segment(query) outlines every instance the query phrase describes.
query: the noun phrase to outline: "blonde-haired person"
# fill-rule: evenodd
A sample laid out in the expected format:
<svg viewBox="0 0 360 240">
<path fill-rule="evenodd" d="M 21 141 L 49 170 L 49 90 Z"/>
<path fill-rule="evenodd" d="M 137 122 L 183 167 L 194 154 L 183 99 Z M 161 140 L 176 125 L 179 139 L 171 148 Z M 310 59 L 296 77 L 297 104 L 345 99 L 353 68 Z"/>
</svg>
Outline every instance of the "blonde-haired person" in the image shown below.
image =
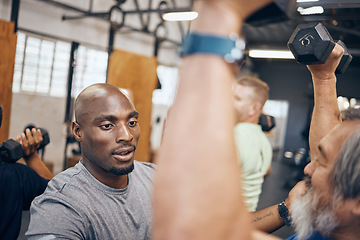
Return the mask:
<svg viewBox="0 0 360 240">
<path fill-rule="evenodd" d="M 271 145 L 266 135 L 259 124 L 259 119 L 263 109 L 263 107 L 269 96 L 269 88 L 267 84 L 258 78 L 249 76 L 245 76 L 235 80 L 232 87 L 233 92 L 236 121 L 236 125 L 234 129 L 235 141 L 239 156 L 238 159 L 242 174 L 243 182 L 243 192 L 244 200 L 250 212 L 255 211 L 257 207 L 262 188 L 262 184 L 265 176 L 269 175 L 271 171 L 271 164 L 273 153 Z"/>
</svg>

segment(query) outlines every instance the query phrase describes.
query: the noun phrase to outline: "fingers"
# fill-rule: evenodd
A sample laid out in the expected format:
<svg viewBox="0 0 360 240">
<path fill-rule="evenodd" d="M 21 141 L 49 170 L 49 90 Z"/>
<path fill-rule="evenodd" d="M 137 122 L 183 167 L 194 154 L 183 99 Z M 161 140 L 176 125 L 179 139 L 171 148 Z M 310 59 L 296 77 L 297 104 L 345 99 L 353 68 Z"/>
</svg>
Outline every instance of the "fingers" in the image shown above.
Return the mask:
<svg viewBox="0 0 360 240">
<path fill-rule="evenodd" d="M 331 54 L 330 55 L 328 60 L 333 61 L 338 61 L 340 62 L 342 55 L 343 57 L 344 51 L 345 51 L 343 47 L 342 47 L 338 44 L 336 42 L 336 44 Z"/>
<path fill-rule="evenodd" d="M 297 197 L 302 196 L 306 194 L 308 188 L 307 187 L 305 181 L 300 181 L 293 187 L 289 193 L 288 197 L 285 201 L 288 208 L 289 209 L 291 209 L 291 205 L 292 203 Z"/>
<path fill-rule="evenodd" d="M 15 138 L 15 142 L 16 141 L 21 144 L 22 138 L 22 134 L 25 138 L 25 133 L 24 135 L 23 133 L 19 135 Z"/>
<path fill-rule="evenodd" d="M 218 2 L 222 4 L 225 4 L 236 13 L 238 14 L 243 21 L 249 16 L 257 10 L 267 5 L 273 1 L 274 0 L 258 0 L 254 1 L 242 0 L 219 0 Z"/>
<path fill-rule="evenodd" d="M 239 1 L 242 3 L 241 6 L 238 7 L 238 10 L 241 14 L 244 20 L 251 15 L 251 14 L 272 2 L 274 1 L 272 0 L 265 0 L 249 1 L 245 0 L 243 1 Z M 233 0 L 232 2 L 234 2 Z"/>
<path fill-rule="evenodd" d="M 39 148 L 40 145 L 43 140 L 42 134 L 40 129 L 35 129 L 34 127 L 32 130 L 33 139 L 34 137 L 35 147 L 36 149 Z"/>
<path fill-rule="evenodd" d="M 24 154 L 24 156 L 28 156 L 34 153 L 36 150 L 40 145 L 43 139 L 42 136 L 40 129 L 36 129 L 34 128 L 31 130 L 27 128 L 25 131 L 25 133 L 20 134 L 18 137 L 19 141 L 21 144 L 23 148 Z"/>
<path fill-rule="evenodd" d="M 332 78 L 338 65 L 339 64 L 344 53 L 344 49 L 338 44 L 336 44 L 330 55 L 324 64 L 317 64 L 309 65 L 307 66 L 310 71 L 315 78 L 320 80 Z"/>
<path fill-rule="evenodd" d="M 241 33 L 243 23 L 247 17 L 257 10 L 266 5 L 270 3 L 273 0 L 258 0 L 254 1 L 242 0 L 197 0 L 194 4 L 194 10 L 199 13 L 199 17 L 191 23 L 191 31 L 200 32 L 208 34 L 220 35 L 227 36 L 231 33 Z"/>
</svg>

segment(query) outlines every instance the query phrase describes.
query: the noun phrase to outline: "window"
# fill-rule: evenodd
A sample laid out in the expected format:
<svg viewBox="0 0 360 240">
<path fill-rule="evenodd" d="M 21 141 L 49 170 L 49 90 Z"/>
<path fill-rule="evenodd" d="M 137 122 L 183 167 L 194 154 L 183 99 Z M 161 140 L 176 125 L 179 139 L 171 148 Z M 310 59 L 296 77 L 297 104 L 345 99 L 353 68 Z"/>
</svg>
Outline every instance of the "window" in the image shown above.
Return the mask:
<svg viewBox="0 0 360 240">
<path fill-rule="evenodd" d="M 171 106 L 173 102 L 177 88 L 178 80 L 178 68 L 174 67 L 169 67 L 161 65 L 160 64 L 157 68 L 157 73 L 159 80 L 161 84 L 161 89 L 158 89 L 154 90 L 152 100 L 153 104 L 161 104 L 169 106 Z"/>
<path fill-rule="evenodd" d="M 72 97 L 76 98 L 79 93 L 86 87 L 92 84 L 97 83 L 105 83 L 106 81 L 107 66 L 108 58 L 108 53 L 104 51 L 100 51 L 88 48 L 83 46 L 79 46 L 76 55 L 76 67 L 74 73 L 74 77 L 72 89 Z"/>
<path fill-rule="evenodd" d="M 151 149 L 154 150 L 158 149 L 160 145 L 162 137 L 163 128 L 167 114 L 169 108 L 173 103 L 177 89 L 178 79 L 178 68 L 159 65 L 157 68 L 157 73 L 159 80 L 161 84 L 161 89 L 157 89 L 153 91 L 153 95 L 152 99 L 153 105 L 152 111 L 151 130 L 150 143 L 151 141 Z"/>
<path fill-rule="evenodd" d="M 66 94 L 66 87 L 67 81 L 70 50 L 70 43 L 60 41 L 41 37 L 35 37 L 19 32 L 18 33 L 16 55 L 13 82 L 13 92 L 30 92 L 59 97 L 64 97 Z"/>
<path fill-rule="evenodd" d="M 67 86 L 71 48 L 71 43 L 49 38 L 41 37 L 18 32 L 16 55 L 13 82 L 13 92 L 26 92 L 58 97 L 65 97 L 67 93 Z M 84 88 L 94 83 L 106 83 L 106 77 L 108 57 L 108 52 L 96 50 L 83 46 L 79 46 L 75 58 L 75 65 L 73 82 L 72 97 L 76 97 Z"/>
</svg>

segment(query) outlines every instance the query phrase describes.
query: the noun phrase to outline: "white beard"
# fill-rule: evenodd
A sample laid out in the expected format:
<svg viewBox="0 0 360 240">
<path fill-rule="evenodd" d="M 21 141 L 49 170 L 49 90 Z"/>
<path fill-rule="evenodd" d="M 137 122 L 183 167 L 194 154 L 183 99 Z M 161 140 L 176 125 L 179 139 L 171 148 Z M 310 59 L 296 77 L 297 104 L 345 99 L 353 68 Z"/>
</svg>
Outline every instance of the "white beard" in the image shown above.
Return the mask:
<svg viewBox="0 0 360 240">
<path fill-rule="evenodd" d="M 332 204 L 326 206 L 322 206 L 321 209 L 317 209 L 319 201 L 319 196 L 312 192 L 312 187 L 310 187 L 306 194 L 303 196 L 296 198 L 293 202 L 291 206 L 292 214 L 292 219 L 295 229 L 298 234 L 298 239 L 303 240 L 308 239 L 315 230 L 323 234 L 328 235 L 338 226 L 338 221 L 335 214 L 337 207 L 336 201 L 332 201 Z"/>
</svg>

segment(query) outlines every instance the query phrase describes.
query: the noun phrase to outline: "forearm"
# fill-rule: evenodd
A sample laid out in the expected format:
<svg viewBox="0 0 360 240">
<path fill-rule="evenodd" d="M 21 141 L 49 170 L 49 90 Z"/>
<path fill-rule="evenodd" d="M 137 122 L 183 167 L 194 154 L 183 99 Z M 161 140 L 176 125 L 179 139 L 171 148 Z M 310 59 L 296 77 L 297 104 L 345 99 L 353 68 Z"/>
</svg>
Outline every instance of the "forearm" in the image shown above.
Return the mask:
<svg viewBox="0 0 360 240">
<path fill-rule="evenodd" d="M 247 230 L 246 223 L 239 222 L 239 217 L 246 219 L 247 214 L 245 208 L 241 208 L 242 202 L 239 167 L 236 162 L 235 145 L 233 141 L 234 114 L 232 110 L 231 89 L 231 81 L 233 77 L 228 65 L 221 59 L 217 57 L 191 56 L 184 59 L 182 67 L 188 70 L 181 72 L 177 99 L 182 101 L 175 101 L 167 122 L 167 129 L 165 134 L 162 148 L 159 155 L 157 178 L 155 184 L 155 208 L 162 209 L 161 213 L 154 211 L 154 225 L 170 231 L 164 232 L 159 236 L 155 228 L 154 239 L 171 239 L 175 237 L 181 239 L 187 239 L 194 234 L 201 232 L 201 239 L 225 239 L 234 228 L 244 226 Z M 180 234 L 185 229 L 186 234 Z"/>
<path fill-rule="evenodd" d="M 24 159 L 27 165 L 35 171 L 42 177 L 46 179 L 51 180 L 53 177 L 53 175 L 40 158 L 36 152 L 28 156 L 24 156 Z"/>
<path fill-rule="evenodd" d="M 270 233 L 275 231 L 283 226 L 284 226 L 284 222 L 282 218 L 280 216 L 278 211 L 278 207 L 279 206 L 275 205 L 255 212 L 251 212 L 250 215 L 252 224 L 255 228 L 256 229 L 265 232 Z"/>
<path fill-rule="evenodd" d="M 157 173 L 154 182 L 154 230 L 153 235 L 154 239 L 251 239 L 251 227 L 247 210 L 244 205 L 241 190 L 240 170 L 238 166 L 233 133 L 235 116 L 231 89 L 231 85 L 235 77 L 232 67 L 220 56 L 207 55 L 199 54 L 184 57 L 180 71 L 180 79 L 177 95 L 167 120 L 167 125 L 162 145 L 159 153 Z M 199 13 L 199 17 L 192 25 L 190 31 L 210 35 L 226 37 L 231 33 L 239 33 L 244 19 L 256 9 L 270 0 L 257 1 L 233 0 L 199 0 L 196 4 L 196 9 Z"/>
<path fill-rule="evenodd" d="M 252 224 L 256 229 L 261 231 L 270 233 L 275 231 L 285 225 L 285 223 L 279 212 L 279 204 L 251 213 Z M 285 205 L 282 205 L 281 211 L 283 212 L 283 217 L 287 217 L 289 213 L 291 216 L 291 207 L 292 203 L 298 196 L 302 196 L 306 193 L 307 189 L 305 181 L 301 181 L 295 185 L 289 193 L 287 198 L 285 200 Z M 287 213 L 283 210 L 287 209 Z M 289 221 L 292 219 L 286 219 Z"/>
<path fill-rule="evenodd" d="M 311 121 L 309 137 L 309 141 L 312 159 L 318 155 L 318 145 L 321 139 L 332 129 L 341 122 L 339 109 L 337 101 L 336 80 L 335 70 L 340 60 L 344 50 L 338 45 L 336 45 L 331 54 L 325 63 L 326 64 L 310 65 L 308 67 L 312 75 L 312 78 L 314 90 L 314 107 Z"/>
<path fill-rule="evenodd" d="M 318 145 L 321 139 L 333 128 L 340 122 L 340 113 L 337 101 L 336 84 L 336 78 L 334 73 L 329 75 L 324 79 L 313 77 L 314 93 L 314 106 L 312 118 L 310 127 L 309 140 L 311 155 L 315 158 L 318 154 Z"/>
<path fill-rule="evenodd" d="M 310 130 L 310 146 L 315 146 L 315 149 L 321 139 L 334 127 L 340 122 L 340 113 L 337 101 L 336 84 L 336 79 L 335 74 L 330 78 L 326 80 L 314 79 L 314 106 L 313 113 Z"/>
<path fill-rule="evenodd" d="M 195 55 L 184 57 L 180 72 L 180 81 L 177 96 L 167 121 L 167 128 L 158 161 L 158 169 L 155 186 L 154 208 L 162 211 L 154 211 L 154 239 L 226 239 L 233 235 L 234 229 L 243 227 L 248 230 L 247 222 L 242 221 L 248 216 L 245 207 L 241 204 L 242 200 L 239 169 L 236 162 L 235 145 L 233 141 L 234 114 L 231 93 L 231 85 L 234 75 L 227 63 L 219 57 L 213 56 Z M 238 32 L 238 23 L 226 30 L 216 27 L 216 33 L 210 28 L 202 27 L 206 20 L 206 12 L 193 25 L 192 31 L 200 31 L 205 28 L 208 34 L 226 35 L 231 32 Z M 245 231 L 238 231 L 244 233 L 243 237 L 239 233 L 239 238 L 250 239 Z"/>
</svg>

